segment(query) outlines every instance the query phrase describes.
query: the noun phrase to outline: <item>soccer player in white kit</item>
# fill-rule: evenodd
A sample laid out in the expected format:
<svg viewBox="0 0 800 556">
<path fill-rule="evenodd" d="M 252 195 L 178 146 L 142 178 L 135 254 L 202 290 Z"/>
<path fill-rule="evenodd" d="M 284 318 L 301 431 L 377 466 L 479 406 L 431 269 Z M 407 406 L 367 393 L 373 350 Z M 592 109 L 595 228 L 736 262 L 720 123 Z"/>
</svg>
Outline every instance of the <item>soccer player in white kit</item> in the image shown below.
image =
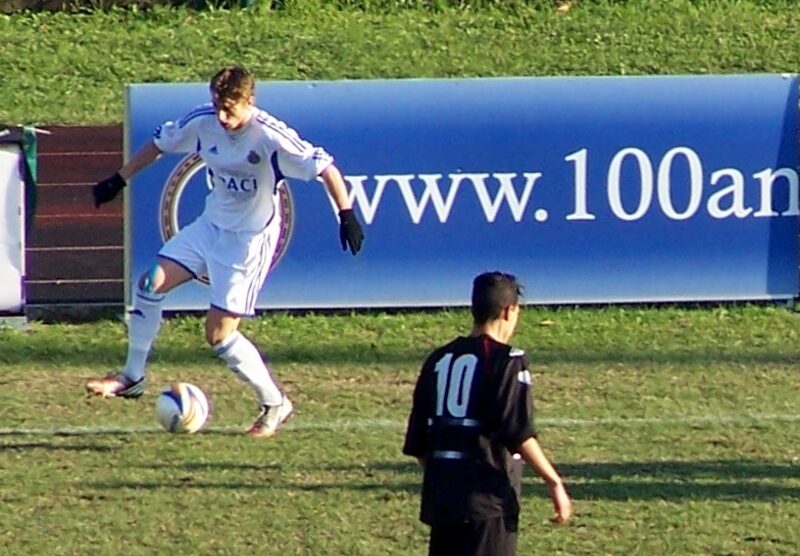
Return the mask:
<svg viewBox="0 0 800 556">
<path fill-rule="evenodd" d="M 196 152 L 205 163 L 210 190 L 203 213 L 164 244 L 153 267 L 139 278 L 129 324 L 127 361 L 123 370 L 86 383 L 88 393 L 104 397 L 139 398 L 144 391 L 147 356 L 161 324 L 161 301 L 170 290 L 196 277 L 207 276 L 210 284 L 210 304 L 205 325 L 205 339 L 234 373 L 253 388 L 262 409 L 246 433 L 258 437 L 271 437 L 293 412 L 292 403 L 277 384 L 256 347 L 237 330 L 242 317 L 254 315 L 256 298 L 270 268 L 281 228 L 279 185 L 285 176 L 307 181 L 320 177 L 339 210 L 341 247 L 355 255 L 361 248 L 364 233 L 353 212 L 341 174 L 328 153 L 300 138 L 296 131 L 255 105 L 255 80 L 246 69 L 234 66 L 221 69 L 210 81 L 211 103 L 199 106 L 177 122 L 168 121 L 156 129 L 152 139 L 112 176 L 95 184 L 93 192 L 96 207 L 115 198 L 133 175 L 157 159 L 162 153 Z"/>
</svg>

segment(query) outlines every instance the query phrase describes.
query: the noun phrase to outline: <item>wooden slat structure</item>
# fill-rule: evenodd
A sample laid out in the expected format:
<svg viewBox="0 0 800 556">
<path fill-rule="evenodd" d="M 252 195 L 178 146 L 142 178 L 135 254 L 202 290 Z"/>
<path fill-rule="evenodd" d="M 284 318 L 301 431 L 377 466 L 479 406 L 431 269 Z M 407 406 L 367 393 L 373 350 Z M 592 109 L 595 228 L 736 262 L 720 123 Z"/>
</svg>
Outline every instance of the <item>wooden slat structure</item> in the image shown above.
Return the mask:
<svg viewBox="0 0 800 556">
<path fill-rule="evenodd" d="M 38 167 L 37 208 L 26 244 L 26 300 L 28 305 L 91 304 L 122 305 L 124 301 L 123 280 L 123 196 L 97 209 L 92 204 L 91 187 L 98 180 L 116 171 L 123 162 L 123 143 L 122 126 L 48 126 L 44 128 L 51 133 L 38 135 Z"/>
</svg>

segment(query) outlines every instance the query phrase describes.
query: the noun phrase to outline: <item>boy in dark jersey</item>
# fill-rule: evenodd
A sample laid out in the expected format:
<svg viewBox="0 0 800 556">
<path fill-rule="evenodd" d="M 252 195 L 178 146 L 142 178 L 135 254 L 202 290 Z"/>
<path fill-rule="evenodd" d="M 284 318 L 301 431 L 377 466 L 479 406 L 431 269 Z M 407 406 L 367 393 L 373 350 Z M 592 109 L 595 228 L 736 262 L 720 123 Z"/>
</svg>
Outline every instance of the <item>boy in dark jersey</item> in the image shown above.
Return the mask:
<svg viewBox="0 0 800 556">
<path fill-rule="evenodd" d="M 424 468 L 420 520 L 430 526 L 429 556 L 513 556 L 516 552 L 522 465 L 523 460 L 546 482 L 556 513 L 553 522 L 564 523 L 572 516 L 572 504 L 561 478 L 544 453 L 536 437 L 530 388 L 531 378 L 525 353 L 507 344 L 517 326 L 521 287 L 514 276 L 499 272 L 489 272 L 477 276 L 473 283 L 471 306 L 473 327 L 470 335 L 459 337 L 432 352 L 425 361 L 415 387 L 403 452 L 418 459 Z"/>
</svg>

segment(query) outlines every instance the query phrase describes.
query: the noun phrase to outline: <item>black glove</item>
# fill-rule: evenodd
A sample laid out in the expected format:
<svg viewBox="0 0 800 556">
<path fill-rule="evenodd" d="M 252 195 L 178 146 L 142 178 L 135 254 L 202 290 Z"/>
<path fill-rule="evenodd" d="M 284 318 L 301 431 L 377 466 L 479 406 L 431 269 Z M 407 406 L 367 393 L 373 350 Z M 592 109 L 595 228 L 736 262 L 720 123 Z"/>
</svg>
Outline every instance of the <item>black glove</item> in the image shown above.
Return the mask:
<svg viewBox="0 0 800 556">
<path fill-rule="evenodd" d="M 352 209 L 344 209 L 339 212 L 340 222 L 339 234 L 342 247 L 345 252 L 349 246 L 353 256 L 360 250 L 364 237 L 362 229 Z"/>
<path fill-rule="evenodd" d="M 111 176 L 97 183 L 93 188 L 94 203 L 96 208 L 105 203 L 113 200 L 116 196 L 126 185 L 126 183 L 119 173 L 116 173 Z"/>
</svg>

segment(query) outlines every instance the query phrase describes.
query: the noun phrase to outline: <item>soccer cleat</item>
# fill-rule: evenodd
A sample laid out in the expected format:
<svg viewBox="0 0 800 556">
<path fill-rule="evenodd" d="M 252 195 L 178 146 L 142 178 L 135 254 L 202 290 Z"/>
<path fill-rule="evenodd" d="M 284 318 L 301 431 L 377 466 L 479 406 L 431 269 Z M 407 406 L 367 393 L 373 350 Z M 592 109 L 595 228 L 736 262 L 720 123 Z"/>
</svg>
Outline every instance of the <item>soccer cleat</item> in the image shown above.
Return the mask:
<svg viewBox="0 0 800 556">
<path fill-rule="evenodd" d="M 89 394 L 106 398 L 118 397 L 132 399 L 139 398 L 144 392 L 145 381 L 144 377 L 137 381 L 133 381 L 122 374 L 112 373 L 104 377 L 87 382 L 86 389 Z"/>
<path fill-rule="evenodd" d="M 280 405 L 274 406 L 263 405 L 260 413 L 253 424 L 246 432 L 249 436 L 256 437 L 271 437 L 275 435 L 280 427 L 293 415 L 293 404 L 285 395 Z"/>
</svg>

